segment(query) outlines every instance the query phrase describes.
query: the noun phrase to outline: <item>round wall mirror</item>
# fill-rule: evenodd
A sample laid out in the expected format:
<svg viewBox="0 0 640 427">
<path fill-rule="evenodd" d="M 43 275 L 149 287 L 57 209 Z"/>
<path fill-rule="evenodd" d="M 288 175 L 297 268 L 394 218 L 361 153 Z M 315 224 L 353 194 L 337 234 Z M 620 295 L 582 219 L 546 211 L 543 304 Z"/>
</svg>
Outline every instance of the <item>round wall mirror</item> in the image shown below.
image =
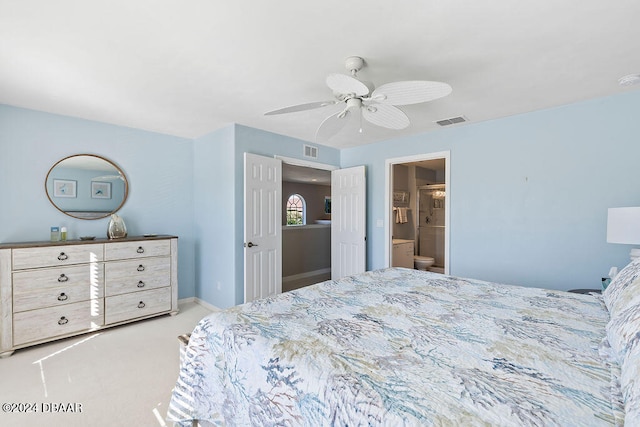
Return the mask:
<svg viewBox="0 0 640 427">
<path fill-rule="evenodd" d="M 45 179 L 45 189 L 50 202 L 59 210 L 69 216 L 80 219 L 98 219 L 107 217 L 111 214 L 117 212 L 124 204 L 128 195 L 128 183 L 126 177 L 121 169 L 109 160 L 100 156 L 88 154 L 80 154 L 64 158 L 52 166 Z"/>
</svg>

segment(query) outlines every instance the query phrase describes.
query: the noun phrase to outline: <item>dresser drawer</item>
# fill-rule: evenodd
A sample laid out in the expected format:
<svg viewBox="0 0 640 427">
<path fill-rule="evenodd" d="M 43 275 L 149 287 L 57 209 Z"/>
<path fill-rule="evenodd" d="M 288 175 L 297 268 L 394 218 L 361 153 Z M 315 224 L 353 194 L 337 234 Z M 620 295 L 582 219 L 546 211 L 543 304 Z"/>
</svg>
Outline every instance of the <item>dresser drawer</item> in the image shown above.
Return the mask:
<svg viewBox="0 0 640 427">
<path fill-rule="evenodd" d="M 162 312 L 171 310 L 171 288 L 167 287 L 128 294 L 113 296 L 105 298 L 105 325 L 147 316 Z"/>
<path fill-rule="evenodd" d="M 20 293 L 37 292 L 42 291 L 48 288 L 55 288 L 67 286 L 77 286 L 82 285 L 88 288 L 92 286 L 97 286 L 102 287 L 104 282 L 104 268 L 102 263 L 97 262 L 88 264 L 51 268 L 32 270 L 26 270 L 13 273 L 13 294 Z"/>
<path fill-rule="evenodd" d="M 104 297 L 104 276 L 102 263 L 90 263 L 92 264 L 20 271 L 13 274 L 13 311 L 18 312 L 73 303 Z"/>
<path fill-rule="evenodd" d="M 169 256 L 171 251 L 169 240 L 146 240 L 144 241 L 140 241 L 113 243 L 106 245 L 105 250 L 105 260 L 111 260 L 131 259 L 158 256 Z"/>
<path fill-rule="evenodd" d="M 53 288 L 48 288 L 40 292 L 34 292 L 14 294 L 13 305 L 14 312 L 20 312 L 43 308 L 60 306 L 104 297 L 102 284 L 91 287 L 84 285 Z"/>
<path fill-rule="evenodd" d="M 26 343 L 48 339 L 84 331 L 90 331 L 104 325 L 104 314 L 103 299 L 95 299 L 97 300 L 80 302 L 58 307 L 52 307 L 13 314 L 13 345 L 21 345 Z"/>
<path fill-rule="evenodd" d="M 152 258 L 129 261 L 124 261 L 110 262 L 105 264 L 105 296 L 111 296 L 126 293 L 134 292 L 163 287 L 170 286 L 170 276 L 171 266 L 169 258 Z"/>
<path fill-rule="evenodd" d="M 17 270 L 35 268 L 77 264 L 102 261 L 104 256 L 104 248 L 102 244 L 89 244 L 85 245 L 70 245 L 52 246 L 12 249 L 12 258 L 13 270 Z"/>
</svg>

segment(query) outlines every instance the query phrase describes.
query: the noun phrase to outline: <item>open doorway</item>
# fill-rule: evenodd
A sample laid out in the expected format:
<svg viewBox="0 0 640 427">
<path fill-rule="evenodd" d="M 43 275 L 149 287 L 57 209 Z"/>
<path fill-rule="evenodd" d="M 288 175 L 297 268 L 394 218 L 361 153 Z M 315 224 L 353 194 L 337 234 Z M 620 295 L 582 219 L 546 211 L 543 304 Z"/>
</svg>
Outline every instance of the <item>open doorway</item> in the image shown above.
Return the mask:
<svg viewBox="0 0 640 427">
<path fill-rule="evenodd" d="M 305 165 L 293 164 L 283 160 L 282 169 L 282 286 L 283 292 L 331 279 L 331 171 Z"/>
<path fill-rule="evenodd" d="M 298 215 L 301 208 L 304 212 L 306 204 L 301 202 L 300 191 L 283 197 L 283 184 L 282 169 L 283 163 L 331 172 L 331 192 L 327 201 L 327 194 L 323 195 L 322 205 L 325 210 L 320 219 L 311 214 L 293 225 L 311 227 L 324 227 L 330 234 L 330 252 L 331 260 L 329 266 L 287 276 L 290 282 L 292 277 L 314 283 L 325 280 L 328 272 L 332 279 L 364 272 L 366 264 L 366 184 L 365 165 L 341 169 L 335 166 L 306 162 L 295 159 L 291 161 L 276 155 L 274 159 L 244 152 L 244 296 L 245 302 L 282 292 L 283 241 L 282 237 L 287 218 L 287 206 L 282 204 L 292 200 L 291 211 Z M 295 239 L 302 251 L 317 247 L 308 238 Z M 311 262 L 320 258 L 305 252 L 301 259 Z M 332 215 L 334 220 L 327 219 L 327 214 Z"/>
<path fill-rule="evenodd" d="M 449 246 L 450 190 L 449 179 L 450 175 L 449 152 L 446 151 L 387 160 L 386 222 L 387 226 L 386 241 L 386 258 L 389 266 L 396 266 L 423 269 L 439 273 L 449 274 Z"/>
</svg>

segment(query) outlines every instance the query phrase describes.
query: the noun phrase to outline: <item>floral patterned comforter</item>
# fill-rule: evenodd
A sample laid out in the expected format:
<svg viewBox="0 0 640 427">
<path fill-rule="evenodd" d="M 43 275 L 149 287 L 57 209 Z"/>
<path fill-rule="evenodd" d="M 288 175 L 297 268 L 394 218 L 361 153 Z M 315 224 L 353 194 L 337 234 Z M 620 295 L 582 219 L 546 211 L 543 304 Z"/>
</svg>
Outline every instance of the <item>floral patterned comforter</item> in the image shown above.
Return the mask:
<svg viewBox="0 0 640 427">
<path fill-rule="evenodd" d="M 598 347 L 604 337 L 608 314 L 599 296 L 497 284 L 399 268 L 392 268 L 327 282 L 217 312 L 201 320 L 190 337 L 168 413 L 168 420 L 187 426 L 193 418 L 217 425 L 270 426 L 274 425 L 407 426 L 427 425 L 580 426 L 614 425 L 621 422 L 619 410 L 612 396 L 612 368 L 599 355 Z"/>
</svg>

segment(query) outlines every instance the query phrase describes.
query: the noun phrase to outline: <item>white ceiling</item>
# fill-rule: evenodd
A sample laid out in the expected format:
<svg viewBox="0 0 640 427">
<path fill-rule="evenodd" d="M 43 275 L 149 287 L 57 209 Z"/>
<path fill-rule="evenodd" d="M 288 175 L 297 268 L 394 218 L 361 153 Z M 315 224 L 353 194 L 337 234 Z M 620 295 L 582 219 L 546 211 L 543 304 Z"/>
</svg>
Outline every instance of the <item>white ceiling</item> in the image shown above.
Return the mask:
<svg viewBox="0 0 640 427">
<path fill-rule="evenodd" d="M 328 73 L 346 73 L 344 58 L 355 55 L 365 58 L 367 65 L 358 76 L 377 85 L 397 80 L 435 80 L 449 83 L 454 89 L 450 96 L 424 104 L 401 107 L 411 119 L 411 126 L 399 132 L 364 124 L 364 133 L 357 133 L 357 122 L 324 144 L 341 148 L 437 129 L 436 120 L 463 115 L 472 123 L 638 89 L 618 85 L 617 78 L 640 71 L 640 0 L 528 0 L 444 0 L 367 1 L 363 0 L 280 1 L 142 0 L 82 1 L 76 0 L 0 0 L 0 103 L 78 117 L 191 138 L 202 136 L 233 122 L 314 142 L 315 129 L 336 107 L 276 116 L 263 116 L 264 112 L 291 105 L 333 99 L 324 81 Z"/>
</svg>

